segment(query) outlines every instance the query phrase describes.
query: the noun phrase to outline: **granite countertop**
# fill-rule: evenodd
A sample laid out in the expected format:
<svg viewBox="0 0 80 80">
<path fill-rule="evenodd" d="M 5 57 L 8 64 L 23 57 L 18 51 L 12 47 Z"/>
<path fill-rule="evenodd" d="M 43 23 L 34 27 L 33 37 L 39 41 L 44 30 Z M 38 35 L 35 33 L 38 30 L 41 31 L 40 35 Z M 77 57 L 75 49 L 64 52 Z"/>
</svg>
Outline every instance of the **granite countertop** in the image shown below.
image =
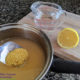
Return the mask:
<svg viewBox="0 0 80 80">
<path fill-rule="evenodd" d="M 38 1 L 36 0 L 0 0 L 0 24 L 12 23 L 16 22 L 26 15 L 31 11 L 29 7 L 30 7 L 33 2 Z M 44 1 L 48 1 L 57 3 L 62 6 L 62 8 L 70 12 L 76 13 L 76 14 L 80 15 L 80 0 L 41 0 Z M 45 77 L 44 76 L 43 80 L 80 80 L 80 75 L 78 74 L 74 75 L 76 74 L 70 74 L 58 73 L 54 72 L 51 70 L 49 70 L 49 71 Z"/>
</svg>

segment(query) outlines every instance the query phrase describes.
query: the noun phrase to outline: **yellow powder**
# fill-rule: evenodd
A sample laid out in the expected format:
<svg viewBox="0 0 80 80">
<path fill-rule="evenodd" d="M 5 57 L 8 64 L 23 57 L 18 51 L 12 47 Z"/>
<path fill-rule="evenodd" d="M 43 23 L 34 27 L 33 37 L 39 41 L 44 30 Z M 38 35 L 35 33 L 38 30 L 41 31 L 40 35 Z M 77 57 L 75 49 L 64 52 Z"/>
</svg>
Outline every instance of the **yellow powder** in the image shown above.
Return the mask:
<svg viewBox="0 0 80 80">
<path fill-rule="evenodd" d="M 18 65 L 24 64 L 25 60 L 27 60 L 28 56 L 28 53 L 26 49 L 21 48 L 17 48 L 13 50 L 14 51 L 9 52 L 6 58 L 6 64 L 10 66 L 20 66 Z"/>
</svg>

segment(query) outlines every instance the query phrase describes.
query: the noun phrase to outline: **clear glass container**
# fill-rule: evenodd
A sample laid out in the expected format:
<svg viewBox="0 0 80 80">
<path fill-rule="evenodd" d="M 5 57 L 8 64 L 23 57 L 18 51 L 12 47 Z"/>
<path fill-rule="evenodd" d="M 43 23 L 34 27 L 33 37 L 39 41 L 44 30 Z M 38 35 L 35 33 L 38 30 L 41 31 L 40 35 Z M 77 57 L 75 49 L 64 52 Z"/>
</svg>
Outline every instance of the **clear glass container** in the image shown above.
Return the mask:
<svg viewBox="0 0 80 80">
<path fill-rule="evenodd" d="M 34 21 L 36 25 L 36 27 L 41 29 L 44 30 L 50 30 L 50 31 L 55 29 L 59 27 L 60 27 L 60 25 L 64 22 L 63 18 L 65 15 L 65 14 L 61 7 L 58 5 L 54 3 L 46 2 L 45 2 L 40 1 L 36 2 L 31 5 L 31 9 L 34 15 Z"/>
</svg>

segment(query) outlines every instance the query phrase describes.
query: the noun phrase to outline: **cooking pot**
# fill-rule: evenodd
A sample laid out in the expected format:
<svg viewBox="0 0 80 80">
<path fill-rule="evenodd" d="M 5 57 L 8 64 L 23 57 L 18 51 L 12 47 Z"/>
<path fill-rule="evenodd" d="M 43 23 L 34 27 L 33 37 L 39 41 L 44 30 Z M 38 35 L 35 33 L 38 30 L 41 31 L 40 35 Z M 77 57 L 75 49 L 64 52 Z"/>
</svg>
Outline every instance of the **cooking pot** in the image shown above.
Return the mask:
<svg viewBox="0 0 80 80">
<path fill-rule="evenodd" d="M 0 41 L 3 40 L 7 39 L 5 38 L 18 37 L 22 37 L 30 39 L 35 41 L 39 43 L 42 47 L 45 52 L 44 55 L 45 53 L 46 60 L 45 65 L 42 71 L 37 77 L 35 80 L 41 80 L 46 74 L 49 70 L 51 66 L 51 69 L 55 72 L 71 73 L 80 73 L 80 63 L 78 62 L 68 61 L 61 59 L 55 58 L 57 59 L 53 58 L 54 54 L 54 50 L 52 48 L 51 43 L 47 35 L 42 31 L 40 29 L 34 28 L 34 25 L 33 27 L 30 25 L 26 24 L 22 24 L 12 23 L 13 24 L 8 24 L 0 25 Z"/>
</svg>

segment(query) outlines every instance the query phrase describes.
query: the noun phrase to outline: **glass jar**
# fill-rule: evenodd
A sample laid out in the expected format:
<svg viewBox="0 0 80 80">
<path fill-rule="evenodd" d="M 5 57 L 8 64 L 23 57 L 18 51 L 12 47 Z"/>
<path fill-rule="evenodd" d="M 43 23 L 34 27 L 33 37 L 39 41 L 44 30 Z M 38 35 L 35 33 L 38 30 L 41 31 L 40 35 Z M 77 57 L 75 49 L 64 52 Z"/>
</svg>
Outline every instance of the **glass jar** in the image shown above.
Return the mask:
<svg viewBox="0 0 80 80">
<path fill-rule="evenodd" d="M 37 28 L 44 30 L 48 30 L 49 31 L 50 30 L 51 31 L 59 27 L 60 27 L 60 25 L 64 22 L 63 18 L 65 14 L 61 7 L 58 5 L 54 3 L 46 2 L 45 2 L 40 1 L 36 2 L 31 5 L 31 9 L 34 15 L 34 21 Z"/>
</svg>

